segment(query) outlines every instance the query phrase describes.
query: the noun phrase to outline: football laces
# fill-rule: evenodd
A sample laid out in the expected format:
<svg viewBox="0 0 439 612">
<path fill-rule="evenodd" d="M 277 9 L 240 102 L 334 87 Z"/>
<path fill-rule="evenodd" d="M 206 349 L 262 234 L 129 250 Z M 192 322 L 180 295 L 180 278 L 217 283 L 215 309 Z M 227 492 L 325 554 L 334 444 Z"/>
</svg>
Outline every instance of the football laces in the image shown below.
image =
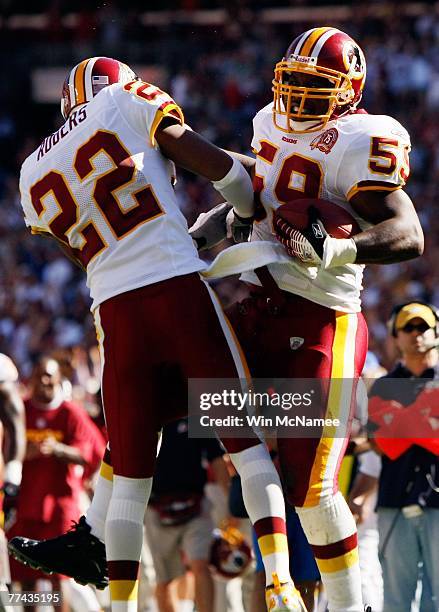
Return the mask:
<svg viewBox="0 0 439 612">
<path fill-rule="evenodd" d="M 277 217 L 275 223 L 277 232 L 276 237 L 286 249 L 290 255 L 298 258 L 305 263 L 316 263 L 320 260 L 311 244 L 305 236 L 298 230 L 294 228 L 279 217 Z"/>
</svg>

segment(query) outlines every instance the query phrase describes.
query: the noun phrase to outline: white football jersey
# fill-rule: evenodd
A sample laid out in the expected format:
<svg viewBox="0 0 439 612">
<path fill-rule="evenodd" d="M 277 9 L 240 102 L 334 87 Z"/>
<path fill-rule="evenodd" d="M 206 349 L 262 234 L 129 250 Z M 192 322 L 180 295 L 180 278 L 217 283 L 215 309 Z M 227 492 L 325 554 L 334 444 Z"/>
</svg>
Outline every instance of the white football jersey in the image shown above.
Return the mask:
<svg viewBox="0 0 439 612">
<path fill-rule="evenodd" d="M 170 113 L 184 122 L 181 110 L 168 95 L 152 85 L 136 81 L 127 85 L 115 84 L 105 88 L 88 103 L 74 110 L 61 128 L 47 138 L 25 161 L 21 169 L 20 189 L 26 224 L 36 233 L 50 233 L 65 244 L 75 258 L 81 262 L 87 273 L 87 282 L 93 301 L 92 309 L 105 300 L 118 294 L 176 276 L 199 271 L 205 267 L 198 254 L 188 233 L 187 223 L 177 204 L 173 186 L 175 166 L 162 155 L 155 140 L 156 130 L 162 118 Z"/>
<path fill-rule="evenodd" d="M 345 208 L 357 221 L 363 230 L 371 225 L 357 216 L 348 201 L 357 191 L 378 189 L 392 191 L 404 185 L 409 173 L 408 158 L 410 143 L 408 132 L 392 117 L 355 113 L 329 122 L 320 131 L 298 134 L 287 134 L 274 126 L 272 118 L 272 103 L 259 111 L 254 120 L 254 132 L 252 146 L 256 154 L 255 185 L 265 212 L 265 218 L 254 224 L 252 241 L 276 241 L 272 226 L 273 211 L 286 202 L 299 198 L 321 198 Z M 279 287 L 330 308 L 346 312 L 359 312 L 361 305 L 361 297 L 363 265 L 351 264 L 325 270 L 307 267 L 298 260 L 289 262 L 273 263 L 268 266 Z M 245 272 L 242 279 L 256 284 L 260 284 L 254 272 Z"/>
</svg>

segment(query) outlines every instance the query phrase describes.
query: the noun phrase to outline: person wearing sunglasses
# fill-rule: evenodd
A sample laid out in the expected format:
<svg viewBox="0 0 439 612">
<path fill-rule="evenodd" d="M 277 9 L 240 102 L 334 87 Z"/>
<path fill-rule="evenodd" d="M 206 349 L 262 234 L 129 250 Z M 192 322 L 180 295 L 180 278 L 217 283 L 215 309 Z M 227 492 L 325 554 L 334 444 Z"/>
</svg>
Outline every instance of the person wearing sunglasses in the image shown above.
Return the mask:
<svg viewBox="0 0 439 612">
<path fill-rule="evenodd" d="M 421 302 L 411 302 L 395 307 L 393 310 L 389 325 L 392 336 L 395 338 L 397 346 L 402 355 L 403 361 L 410 370 L 416 375 L 422 374 L 425 368 L 435 364 L 437 357 L 436 351 L 431 352 L 430 347 L 435 349 L 435 343 L 437 336 L 437 327 L 438 323 L 436 309 L 431 305 Z"/>
<path fill-rule="evenodd" d="M 415 601 L 418 582 L 423 585 L 418 609 L 427 612 L 437 612 L 439 604 L 439 480 L 439 445 L 434 430 L 439 423 L 439 378 L 438 315 L 434 306 L 423 302 L 413 301 L 394 307 L 389 322 L 389 330 L 402 357 L 387 375 L 376 380 L 370 391 L 369 418 L 377 429 L 374 433 L 378 451 L 382 453 L 382 466 L 378 481 L 378 499 L 377 503 L 380 559 L 383 571 L 384 593 L 384 611 L 389 612 L 410 612 L 411 604 Z M 428 434 L 427 426 L 431 426 L 431 435 Z M 392 425 L 397 433 L 392 435 Z"/>
</svg>

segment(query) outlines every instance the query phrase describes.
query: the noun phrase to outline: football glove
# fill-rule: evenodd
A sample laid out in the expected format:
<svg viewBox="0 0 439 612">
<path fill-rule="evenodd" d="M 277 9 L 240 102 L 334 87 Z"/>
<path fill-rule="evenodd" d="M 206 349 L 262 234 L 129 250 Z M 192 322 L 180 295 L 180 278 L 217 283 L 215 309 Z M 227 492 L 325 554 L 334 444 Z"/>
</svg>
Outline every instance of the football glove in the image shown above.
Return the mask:
<svg viewBox="0 0 439 612">
<path fill-rule="evenodd" d="M 308 225 L 302 230 L 296 229 L 290 225 L 285 220 L 280 217 L 275 217 L 275 227 L 276 237 L 283 245 L 290 256 L 299 259 L 307 265 L 320 265 L 323 259 L 324 247 L 328 234 L 319 216 L 319 212 L 315 207 L 311 206 L 308 212 Z"/>
<path fill-rule="evenodd" d="M 207 250 L 215 246 L 227 237 L 227 226 L 226 219 L 228 214 L 232 209 L 232 205 L 227 202 L 223 202 L 205 213 L 201 213 L 198 217 L 196 221 L 189 230 L 189 234 L 196 243 L 199 251 Z"/>
<path fill-rule="evenodd" d="M 357 257 L 357 246 L 353 238 L 336 238 L 329 236 L 317 208 L 310 206 L 308 213 L 308 224 L 302 231 L 293 227 L 286 221 L 280 217 L 275 217 L 274 225 L 276 238 L 282 243 L 289 255 L 302 261 L 305 265 L 316 266 L 327 269 L 354 263 Z"/>
<path fill-rule="evenodd" d="M 229 211 L 227 218 L 227 237 L 232 238 L 235 243 L 249 242 L 252 231 L 254 217 L 243 218 L 238 215 L 234 209 Z"/>
</svg>

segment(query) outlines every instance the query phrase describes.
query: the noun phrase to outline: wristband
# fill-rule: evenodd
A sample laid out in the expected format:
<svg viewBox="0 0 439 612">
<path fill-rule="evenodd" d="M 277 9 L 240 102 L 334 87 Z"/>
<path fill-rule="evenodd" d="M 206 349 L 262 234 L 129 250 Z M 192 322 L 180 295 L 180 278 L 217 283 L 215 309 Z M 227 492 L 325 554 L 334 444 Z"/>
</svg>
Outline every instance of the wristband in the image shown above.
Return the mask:
<svg viewBox="0 0 439 612">
<path fill-rule="evenodd" d="M 327 269 L 355 263 L 357 255 L 357 247 L 355 242 L 352 238 L 346 239 L 339 239 L 328 236 L 324 243 L 322 262 L 322 268 Z"/>
<path fill-rule="evenodd" d="M 221 180 L 212 182 L 215 189 L 220 192 L 223 197 L 234 206 L 235 210 L 239 216 L 245 218 L 252 217 L 254 213 L 254 196 L 252 182 L 249 175 L 241 163 L 237 159 L 233 158 L 232 166 L 227 174 Z"/>
<path fill-rule="evenodd" d="M 233 211 L 235 218 L 239 221 L 244 224 L 248 224 L 249 225 L 253 223 L 254 217 L 255 216 L 246 217 L 242 217 L 237 213 L 235 209 L 233 209 Z"/>
</svg>

